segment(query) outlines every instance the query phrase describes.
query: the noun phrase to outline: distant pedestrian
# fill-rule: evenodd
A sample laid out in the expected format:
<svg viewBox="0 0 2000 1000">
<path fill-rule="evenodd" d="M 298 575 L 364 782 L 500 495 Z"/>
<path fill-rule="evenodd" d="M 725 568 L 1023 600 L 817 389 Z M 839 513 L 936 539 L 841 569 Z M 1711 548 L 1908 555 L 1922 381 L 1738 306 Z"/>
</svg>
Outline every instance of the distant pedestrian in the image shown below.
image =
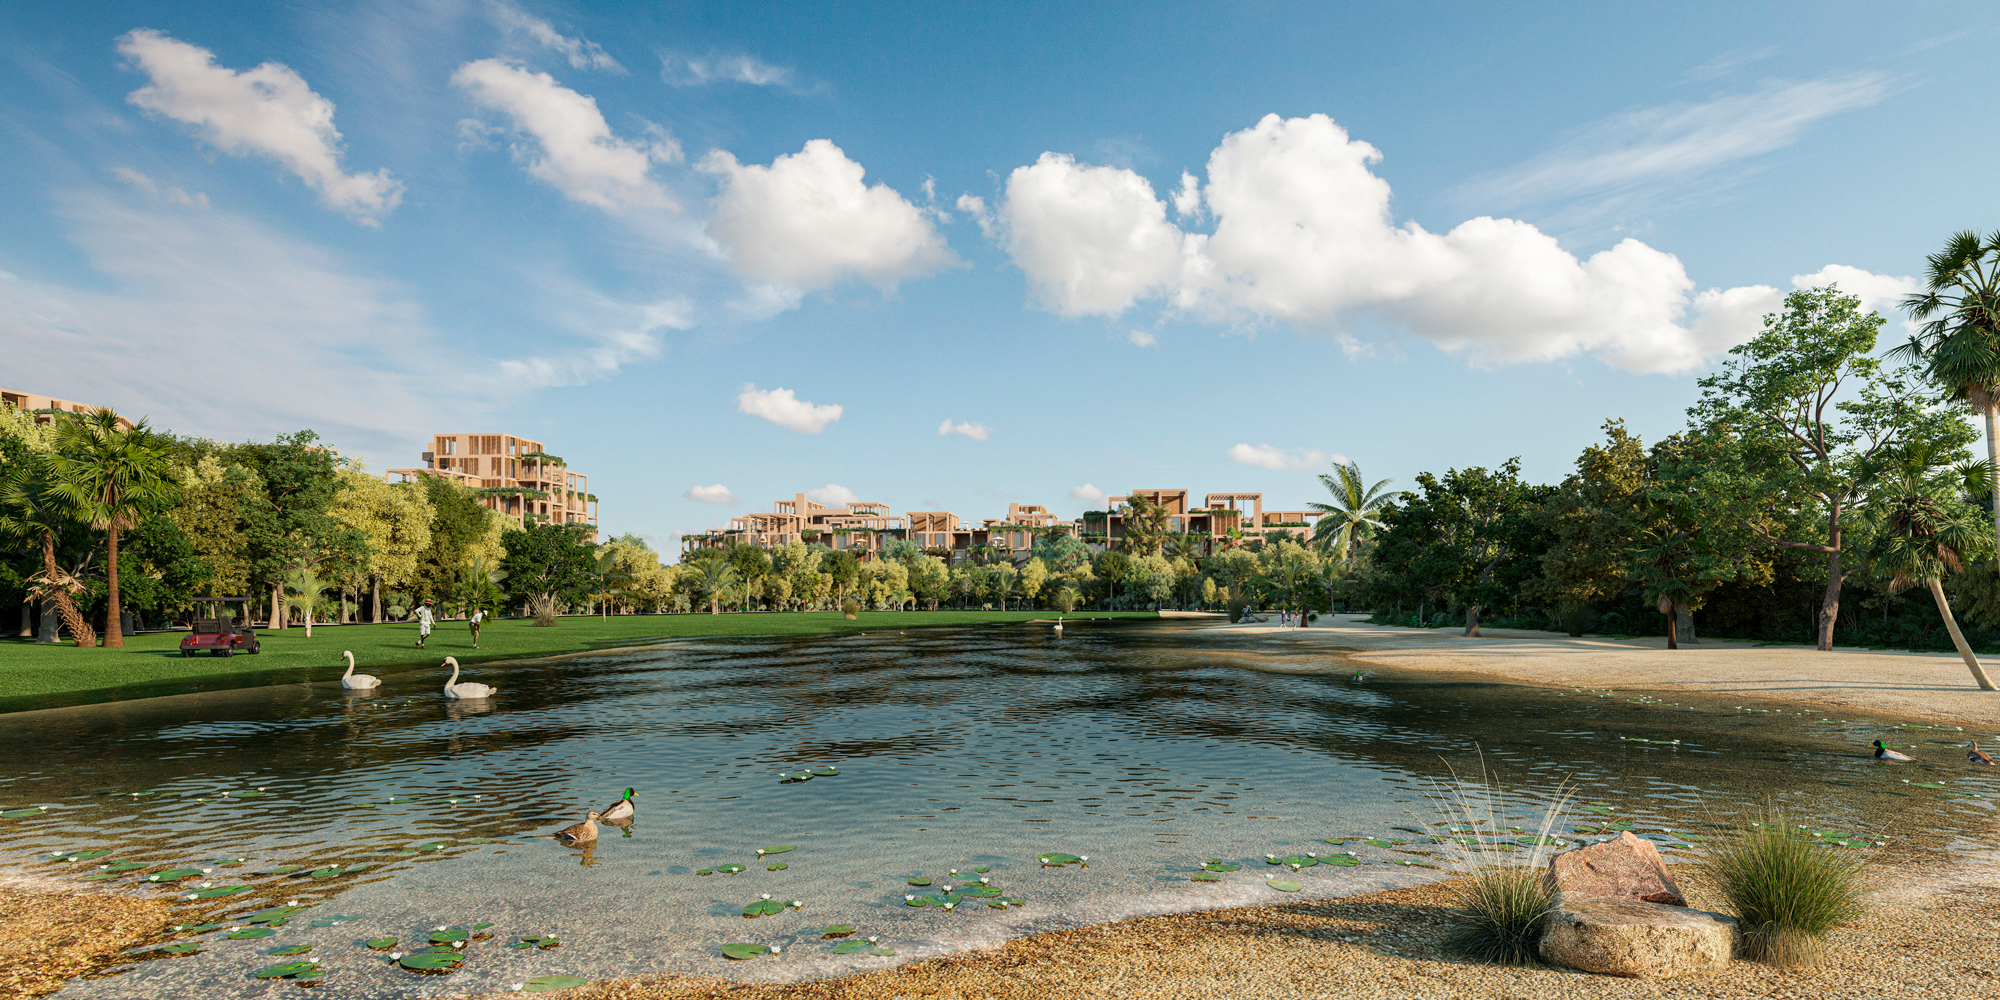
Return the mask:
<svg viewBox="0 0 2000 1000">
<path fill-rule="evenodd" d="M 432 630 L 435 619 L 431 607 L 433 602 L 429 599 L 425 599 L 416 611 L 415 616 L 419 629 L 419 635 L 416 644 L 417 648 L 425 648 L 427 639 Z"/>
<path fill-rule="evenodd" d="M 468 625 L 474 649 L 479 648 L 479 637 L 482 623 L 486 616 L 484 608 L 474 610 L 472 614 L 468 619 Z"/>
</svg>

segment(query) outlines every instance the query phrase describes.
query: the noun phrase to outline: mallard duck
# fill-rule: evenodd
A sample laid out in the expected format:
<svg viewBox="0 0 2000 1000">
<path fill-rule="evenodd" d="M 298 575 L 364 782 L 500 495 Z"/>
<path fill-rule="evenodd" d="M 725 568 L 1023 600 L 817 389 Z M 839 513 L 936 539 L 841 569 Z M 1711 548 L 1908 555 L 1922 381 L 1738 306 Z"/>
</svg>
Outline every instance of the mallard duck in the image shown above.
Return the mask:
<svg viewBox="0 0 2000 1000">
<path fill-rule="evenodd" d="M 602 816 L 597 810 L 593 809 L 588 811 L 584 822 L 562 829 L 553 835 L 554 839 L 567 843 L 577 843 L 594 842 L 599 834 L 595 821 Z"/>
<path fill-rule="evenodd" d="M 1996 765 L 1993 757 L 1979 748 L 1975 740 L 1971 745 L 1967 755 L 1967 760 L 1971 763 L 1989 766 Z"/>
<path fill-rule="evenodd" d="M 443 688 L 445 697 L 449 699 L 484 699 L 495 693 L 496 689 L 487 685 L 473 682 L 459 683 L 460 666 L 454 657 L 447 656 L 443 662 L 452 668 L 452 675 Z"/>
<path fill-rule="evenodd" d="M 1876 747 L 1874 756 L 1878 759 L 1895 762 L 1911 762 L 1915 759 L 1907 755 L 1888 748 L 1882 740 L 1878 739 L 1872 743 Z"/>
<path fill-rule="evenodd" d="M 374 676 L 362 674 L 358 675 L 354 673 L 355 667 L 355 659 L 351 651 L 343 651 L 341 655 L 345 657 L 347 662 L 347 669 L 341 680 L 343 687 L 347 689 L 371 689 L 377 687 L 380 683 L 380 679 Z"/>
<path fill-rule="evenodd" d="M 635 789 L 628 787 L 625 791 L 623 797 L 601 811 L 600 818 L 608 822 L 616 823 L 632 819 L 635 815 L 636 809 Z"/>
</svg>

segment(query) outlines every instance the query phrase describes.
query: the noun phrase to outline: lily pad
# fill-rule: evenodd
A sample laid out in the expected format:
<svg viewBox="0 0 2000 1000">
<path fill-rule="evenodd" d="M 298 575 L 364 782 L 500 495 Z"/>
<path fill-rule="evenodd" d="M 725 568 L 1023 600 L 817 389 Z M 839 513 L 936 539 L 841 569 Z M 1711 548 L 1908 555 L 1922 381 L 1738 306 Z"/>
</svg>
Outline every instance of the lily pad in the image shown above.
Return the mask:
<svg viewBox="0 0 2000 1000">
<path fill-rule="evenodd" d="M 296 961 L 276 964 L 259 969 L 252 973 L 253 978 L 266 979 L 275 979 L 296 977 L 304 973 L 319 973 L 317 964 L 310 961 Z"/>
<path fill-rule="evenodd" d="M 934 883 L 931 879 L 924 877 L 912 877 L 907 880 L 907 884 L 914 886 L 929 886 Z"/>
<path fill-rule="evenodd" d="M 1190 876 L 1190 881 L 1199 882 L 1221 882 L 1220 876 L 1216 874 L 1208 872 L 1201 872 Z"/>
<path fill-rule="evenodd" d="M 832 767 L 820 767 L 812 769 L 810 773 L 815 776 L 836 776 L 840 774 L 838 770 Z"/>
<path fill-rule="evenodd" d="M 444 849 L 446 845 L 439 842 L 432 842 L 417 845 L 416 849 L 420 851 L 436 851 Z"/>
<path fill-rule="evenodd" d="M 715 871 L 726 874 L 733 874 L 740 873 L 746 870 L 745 866 L 732 864 L 728 865 L 717 866 Z"/>
<path fill-rule="evenodd" d="M 303 954 L 311 951 L 313 946 L 309 944 L 300 944 L 268 950 L 265 954 L 273 956 L 287 956 Z"/>
<path fill-rule="evenodd" d="M 773 899 L 760 899 L 742 907 L 743 917 L 752 918 L 780 914 L 787 908 L 783 902 Z"/>
<path fill-rule="evenodd" d="M 761 849 L 758 853 L 768 855 L 786 853 L 796 849 L 795 845 L 787 845 L 783 846 L 774 846 Z"/>
<path fill-rule="evenodd" d="M 176 868 L 168 871 L 147 876 L 147 881 L 174 881 L 198 875 L 205 874 L 201 868 Z"/>
<path fill-rule="evenodd" d="M 252 872 L 252 876 L 286 875 L 304 870 L 309 866 L 295 865 L 286 865 L 267 870 Z"/>
<path fill-rule="evenodd" d="M 188 942 L 181 942 L 161 947 L 157 950 L 163 953 L 174 955 L 194 954 L 200 951 L 200 943 L 190 941 Z"/>
<path fill-rule="evenodd" d="M 767 871 L 779 871 L 788 869 L 788 865 L 783 862 L 772 862 L 767 865 Z"/>
<path fill-rule="evenodd" d="M 491 922 L 479 922 L 472 925 L 471 929 L 475 931 L 484 930 L 495 925 Z M 353 919 L 351 918 L 333 918 L 336 919 Z"/>
<path fill-rule="evenodd" d="M 1398 839 L 1394 839 L 1388 840 L 1371 838 L 1364 841 L 1367 845 L 1382 848 L 1396 846 L 1408 843 L 1408 840 Z"/>
<path fill-rule="evenodd" d="M 387 951 L 396 947 L 398 939 L 394 937 L 379 937 L 366 940 L 364 946 L 370 949 L 378 951 Z"/>
<path fill-rule="evenodd" d="M 771 950 L 767 945 L 748 943 L 732 943 L 723 945 L 721 950 L 725 958 L 736 960 L 745 960 L 769 954 Z"/>
<path fill-rule="evenodd" d="M 979 867 L 976 867 L 972 870 L 976 873 L 983 874 L 988 873 L 991 871 L 990 867 L 983 866 Z"/>
<path fill-rule="evenodd" d="M 413 971 L 434 972 L 446 972 L 455 970 L 462 965 L 464 956 L 454 950 L 449 952 L 421 952 L 404 956 L 398 964 L 405 968 Z"/>
<path fill-rule="evenodd" d="M 1211 861 L 1203 865 L 1204 869 L 1209 872 L 1227 872 L 1241 870 L 1241 866 L 1218 861 Z"/>
<path fill-rule="evenodd" d="M 18 819 L 19 818 L 29 818 L 43 815 L 44 811 L 35 807 L 30 809 L 17 809 L 0 812 L 0 818 Z"/>
<path fill-rule="evenodd" d="M 200 899 L 216 898 L 238 894 L 251 891 L 252 887 L 248 886 L 238 885 L 236 886 L 221 886 L 208 888 L 190 894 L 193 898 Z"/>
<path fill-rule="evenodd" d="M 229 792 L 225 793 L 228 797 L 237 798 L 249 798 L 260 797 L 268 794 L 259 790 L 249 790 L 245 791 Z"/>
<path fill-rule="evenodd" d="M 1282 858 L 1276 859 L 1277 863 L 1297 869 L 1317 865 L 1319 860 L 1315 857 L 1289 856 Z"/>
<path fill-rule="evenodd" d="M 1363 864 L 1360 859 L 1346 855 L 1334 855 L 1319 859 L 1322 864 L 1334 866 L 1357 866 Z"/>
<path fill-rule="evenodd" d="M 258 926 L 256 927 L 245 927 L 226 935 L 229 940 L 246 940 L 263 938 L 276 935 L 277 931 L 267 926 Z"/>
<path fill-rule="evenodd" d="M 824 938 L 837 938 L 846 937 L 854 933 L 857 928 L 853 925 L 842 924 L 822 928 L 820 932 Z"/>
<path fill-rule="evenodd" d="M 435 945 L 466 941 L 469 937 L 469 932 L 461 928 L 449 928 L 445 930 L 432 932 L 428 936 L 429 941 Z"/>
<path fill-rule="evenodd" d="M 82 877 L 80 881 L 89 882 L 97 882 L 121 878 L 125 877 L 125 873 L 121 872 L 101 871 Z"/>
<path fill-rule="evenodd" d="M 1280 878 L 1268 880 L 1267 885 L 1271 888 L 1286 892 L 1299 892 L 1303 887 L 1302 883 L 1293 880 Z"/>
<path fill-rule="evenodd" d="M 275 925 L 281 924 L 296 915 L 305 911 L 308 907 L 286 906 L 266 908 L 241 919 L 246 923 Z"/>
<path fill-rule="evenodd" d="M 50 856 L 50 860 L 60 860 L 66 862 L 73 862 L 101 857 L 112 853 L 111 849 L 94 849 L 85 851 L 62 854 L 54 854 Z"/>
<path fill-rule="evenodd" d="M 102 871 L 117 873 L 150 866 L 148 862 L 127 861 L 115 862 L 100 867 Z"/>
<path fill-rule="evenodd" d="M 1078 856 L 1062 853 L 1052 852 L 1046 854 L 1038 855 L 1038 861 L 1045 866 L 1065 866 L 1079 863 L 1083 860 Z"/>
<path fill-rule="evenodd" d="M 1582 806 L 1585 811 L 1606 815 L 1611 815 L 1615 811 L 1610 808 L 1592 805 Z"/>
<path fill-rule="evenodd" d="M 887 948 L 877 948 L 869 953 L 875 956 L 892 956 L 896 954 L 895 950 Z"/>
<path fill-rule="evenodd" d="M 714 874 L 714 869 L 702 869 L 694 873 L 700 876 L 706 876 Z"/>
<path fill-rule="evenodd" d="M 866 940 L 852 940 L 842 942 L 834 946 L 832 950 L 833 954 L 849 954 L 859 951 L 868 951 L 874 949 L 874 943 Z"/>
<path fill-rule="evenodd" d="M 992 898 L 1001 896 L 1003 891 L 998 888 L 989 886 L 966 886 L 956 889 L 955 893 L 966 897 L 979 898 Z"/>
<path fill-rule="evenodd" d="M 1942 783 L 1928 782 L 1912 782 L 1913 787 L 1919 787 L 1937 789 L 1941 789 L 1945 787 Z"/>
<path fill-rule="evenodd" d="M 581 977 L 566 975 L 544 975 L 528 980 L 522 984 L 521 992 L 536 993 L 570 989 L 586 985 L 591 981 Z"/>
<path fill-rule="evenodd" d="M 508 946 L 515 949 L 538 948 L 545 950 L 552 949 L 558 947 L 560 943 L 555 934 L 536 936 L 525 936 Z"/>
</svg>

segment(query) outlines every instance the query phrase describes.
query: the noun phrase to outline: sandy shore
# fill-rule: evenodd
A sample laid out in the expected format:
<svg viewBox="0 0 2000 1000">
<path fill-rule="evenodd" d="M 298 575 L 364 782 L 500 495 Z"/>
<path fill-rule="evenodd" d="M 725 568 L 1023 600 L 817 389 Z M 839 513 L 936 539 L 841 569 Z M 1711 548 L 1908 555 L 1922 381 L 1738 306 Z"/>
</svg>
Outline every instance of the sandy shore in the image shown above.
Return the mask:
<svg viewBox="0 0 2000 1000">
<path fill-rule="evenodd" d="M 1698 692 L 1719 697 L 1858 709 L 1916 720 L 2000 729 L 2000 692 L 1980 691 L 1956 654 L 1885 652 L 1842 647 L 1825 653 L 1803 646 L 1772 646 L 1732 640 L 1709 640 L 1668 651 L 1664 638 L 1574 638 L 1554 633 L 1486 628 L 1478 638 L 1463 638 L 1458 629 L 1421 629 L 1368 625 L 1358 616 L 1325 616 L 1312 628 L 1281 628 L 1268 624 L 1223 625 L 1186 631 L 1191 638 L 1247 640 L 1216 645 L 1247 652 L 1245 666 L 1284 670 L 1351 671 L 1355 662 L 1403 671 L 1476 675 L 1520 684 L 1601 689 Z M 1317 650 L 1345 654 L 1341 660 L 1298 659 Z M 1989 676 L 2000 677 L 2000 661 L 1988 665 Z"/>
</svg>

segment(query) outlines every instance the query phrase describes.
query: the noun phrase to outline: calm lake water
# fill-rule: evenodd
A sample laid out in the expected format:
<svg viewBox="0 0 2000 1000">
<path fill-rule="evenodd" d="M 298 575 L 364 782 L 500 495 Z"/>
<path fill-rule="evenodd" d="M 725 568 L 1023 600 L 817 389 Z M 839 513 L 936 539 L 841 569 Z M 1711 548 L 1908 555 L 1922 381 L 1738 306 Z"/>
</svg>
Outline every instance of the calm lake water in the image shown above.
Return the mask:
<svg viewBox="0 0 2000 1000">
<path fill-rule="evenodd" d="M 551 973 L 596 978 L 666 969 L 737 977 L 792 978 L 873 968 L 1043 930 L 1140 914 L 1338 895 L 1421 880 L 1463 861 L 1438 781 L 1491 768 L 1505 788 L 1507 810 L 1477 841 L 1490 850 L 1537 828 L 1559 783 L 1576 791 L 1554 830 L 1569 843 L 1628 827 L 1687 857 L 1751 806 L 1776 801 L 1837 840 L 1986 847 L 2000 777 L 1963 764 L 1965 733 L 1824 713 L 1402 676 L 1262 639 L 1197 636 L 1174 624 L 1073 624 L 1062 638 L 1038 624 L 796 639 L 732 639 L 475 668 L 467 676 L 500 688 L 490 703 L 445 702 L 440 671 L 391 675 L 372 697 L 301 685 L 8 716 L 0 760 L 0 807 L 37 815 L 0 819 L 0 865 L 178 900 L 200 951 L 175 957 L 142 950 L 120 975 L 71 985 L 64 997 L 296 996 L 293 982 L 253 980 L 251 971 L 288 960 L 319 959 L 322 996 L 391 998 L 500 990 Z M 398 954 L 418 950 L 437 927 L 469 931 L 463 969 L 446 976 L 410 973 L 361 942 L 394 936 Z M 638 822 L 584 850 L 537 838 L 615 800 L 627 785 L 639 790 Z M 977 882 L 976 868 L 1015 906 L 967 895 L 949 911 L 904 899 Z M 305 908 L 266 937 L 229 939 L 245 916 L 287 902 Z M 895 956 L 835 952 L 820 928 L 849 923 Z M 1879 734 L 1930 763 L 1894 767 L 1860 753 Z M 1290 870 L 1263 859 L 1311 852 L 1362 862 Z M 729 962 L 722 944 L 779 945 L 782 954 Z M 741 914 L 764 895 L 805 905 L 752 920 Z M 1209 857 L 1243 866 L 1209 883 L 1189 881 Z M 840 774 L 786 784 L 780 774 L 828 765 Z M 163 884 L 144 879 L 175 866 L 209 871 Z M 1087 867 L 1040 865 L 1050 851 L 1088 857 Z M 181 899 L 204 888 L 253 887 L 225 898 Z M 549 934 L 560 946 L 509 948 L 523 937 Z M 1266 885 L 1274 873 L 1302 884 L 1291 895 Z"/>
</svg>

